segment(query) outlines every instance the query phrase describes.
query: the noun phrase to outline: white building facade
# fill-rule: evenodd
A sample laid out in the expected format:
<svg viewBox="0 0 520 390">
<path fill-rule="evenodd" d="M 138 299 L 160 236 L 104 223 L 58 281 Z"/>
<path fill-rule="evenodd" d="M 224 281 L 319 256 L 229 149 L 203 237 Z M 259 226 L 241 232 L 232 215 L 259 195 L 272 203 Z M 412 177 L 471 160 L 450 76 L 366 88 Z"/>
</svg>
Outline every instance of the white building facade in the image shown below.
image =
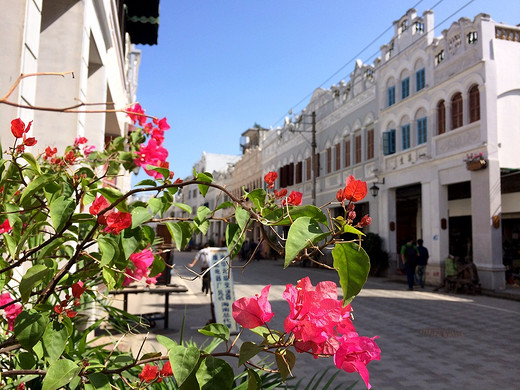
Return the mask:
<svg viewBox="0 0 520 390">
<path fill-rule="evenodd" d="M 288 125 L 269 132 L 262 147 L 264 172 L 277 171 L 279 176 L 276 186 L 303 192 L 305 203 L 310 203 L 314 181 L 318 206 L 333 200 L 338 189 L 343 187 L 345 178 L 352 174 L 380 188 L 377 196 L 368 195 L 357 207 L 358 217 L 369 212 L 374 221 L 369 230 L 381 235 L 396 267 L 401 244 L 408 238 L 423 239 L 430 252 L 427 280 L 433 284 L 440 284 L 444 276 L 444 260 L 450 253 L 463 257 L 471 257 L 478 270 L 482 287 L 495 290 L 505 288 L 502 243 L 519 245 L 520 219 L 520 154 L 514 152 L 520 145 L 520 75 L 513 70 L 520 69 L 520 28 L 498 24 L 485 14 L 477 15 L 473 20 L 461 18 L 435 38 L 433 11 L 426 11 L 420 16 L 413 8 L 394 23 L 394 37 L 381 48 L 381 55 L 371 66 L 357 62 L 348 82 L 342 81 L 328 90 L 317 89 L 301 116 L 301 124 L 293 133 Z M 316 155 L 319 159 L 317 178 L 313 180 L 310 115 L 315 112 Z"/>
<path fill-rule="evenodd" d="M 115 104 L 79 107 L 84 110 L 124 108 L 135 101 L 140 52 L 134 48 L 133 43 L 157 43 L 157 24 L 137 23 L 141 30 L 135 30 L 132 18 L 151 11 L 158 17 L 159 0 L 150 0 L 144 10 L 136 0 L 0 0 L 0 7 L 4 12 L 3 21 L 0 25 L 0 33 L 3 37 L 0 47 L 3 57 L 0 73 L 0 91 L 5 94 L 20 75 L 44 72 L 74 72 L 63 76 L 39 76 L 24 79 L 11 95 L 8 101 L 23 106 L 36 106 L 56 109 L 74 106 L 81 102 L 86 104 L 111 102 Z M 50 111 L 40 111 L 5 105 L 0 105 L 0 137 L 4 148 L 12 144 L 13 138 L 10 131 L 10 120 L 19 117 L 26 123 L 33 120 L 31 135 L 39 141 L 32 149 L 35 154 L 43 152 L 46 146 L 57 147 L 59 154 L 79 136 L 86 137 L 97 150 L 103 149 L 105 142 L 127 133 L 129 124 L 125 114 L 112 112 L 98 113 L 58 113 Z M 118 178 L 117 187 L 130 188 L 129 177 Z"/>
</svg>

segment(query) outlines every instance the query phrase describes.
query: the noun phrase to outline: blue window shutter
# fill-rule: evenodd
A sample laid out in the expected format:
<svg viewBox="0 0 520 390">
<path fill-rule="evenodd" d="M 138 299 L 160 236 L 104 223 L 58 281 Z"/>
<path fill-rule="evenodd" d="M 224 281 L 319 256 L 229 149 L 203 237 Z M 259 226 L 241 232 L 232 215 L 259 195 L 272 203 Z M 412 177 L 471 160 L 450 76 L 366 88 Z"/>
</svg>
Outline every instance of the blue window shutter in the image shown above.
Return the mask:
<svg viewBox="0 0 520 390">
<path fill-rule="evenodd" d="M 422 90 L 425 86 L 425 69 L 423 68 L 416 72 L 416 83 L 417 91 L 418 91 Z"/>
<path fill-rule="evenodd" d="M 407 79 L 402 80 L 401 85 L 401 99 L 404 99 L 408 97 L 409 95 L 409 78 L 405 78 Z"/>
<path fill-rule="evenodd" d="M 427 139 L 427 118 L 425 117 L 417 120 L 417 143 L 420 144 L 426 143 Z"/>
<path fill-rule="evenodd" d="M 396 131 L 397 130 L 393 129 L 391 130 L 390 131 L 390 153 L 392 154 L 396 152 Z"/>
<path fill-rule="evenodd" d="M 408 124 L 403 126 L 402 126 L 401 130 L 402 140 L 402 149 L 404 150 L 410 148 L 410 125 Z"/>
<path fill-rule="evenodd" d="M 395 102 L 395 86 L 391 86 L 390 88 L 389 86 L 387 93 L 388 91 L 388 106 L 390 106 L 394 104 Z"/>
</svg>

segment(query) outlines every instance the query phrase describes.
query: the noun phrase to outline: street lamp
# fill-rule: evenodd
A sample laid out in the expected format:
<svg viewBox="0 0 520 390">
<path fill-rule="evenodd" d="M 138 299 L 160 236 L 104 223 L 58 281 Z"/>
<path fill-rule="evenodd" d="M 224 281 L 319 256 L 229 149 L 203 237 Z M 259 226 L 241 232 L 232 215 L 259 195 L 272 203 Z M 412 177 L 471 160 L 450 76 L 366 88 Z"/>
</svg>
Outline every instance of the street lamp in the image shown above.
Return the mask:
<svg viewBox="0 0 520 390">
<path fill-rule="evenodd" d="M 311 141 L 311 155 L 312 177 L 312 204 L 316 206 L 316 184 L 318 172 L 318 160 L 316 152 L 317 143 L 316 142 L 316 114 L 314 110 L 310 115 L 302 113 L 303 114 L 298 115 L 297 119 L 294 124 L 289 117 L 285 117 L 285 126 L 288 127 L 289 131 L 293 133 L 306 133 L 311 132 L 312 136 Z M 295 126 L 302 124 L 308 124 L 310 123 L 302 122 L 302 118 L 311 116 L 311 130 L 297 130 Z M 288 112 L 292 115 L 292 110 Z"/>
<path fill-rule="evenodd" d="M 384 177 L 381 182 L 375 181 L 369 189 L 373 197 L 377 197 L 379 190 L 379 186 L 378 188 L 377 184 L 385 184 L 385 182 Z"/>
</svg>

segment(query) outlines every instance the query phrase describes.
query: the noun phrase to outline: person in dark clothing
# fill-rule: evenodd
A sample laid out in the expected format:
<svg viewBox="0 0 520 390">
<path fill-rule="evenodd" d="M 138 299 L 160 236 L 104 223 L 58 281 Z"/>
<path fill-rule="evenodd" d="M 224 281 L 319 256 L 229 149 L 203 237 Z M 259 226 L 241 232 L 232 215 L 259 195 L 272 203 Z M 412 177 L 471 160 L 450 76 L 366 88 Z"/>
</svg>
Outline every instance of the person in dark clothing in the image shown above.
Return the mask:
<svg viewBox="0 0 520 390">
<path fill-rule="evenodd" d="M 426 247 L 423 246 L 423 241 L 424 240 L 420 239 L 416 242 L 418 243 L 417 250 L 419 254 L 417 262 L 416 271 L 416 281 L 420 284 L 421 288 L 425 288 L 425 272 L 429 256 L 429 253 Z"/>
<path fill-rule="evenodd" d="M 414 244 L 414 240 L 410 238 L 407 241 L 405 245 L 403 245 L 400 252 L 402 261 L 405 266 L 407 278 L 408 286 L 408 290 L 413 290 L 415 274 L 415 270 L 417 265 L 417 261 L 419 254 L 415 245 Z"/>
</svg>

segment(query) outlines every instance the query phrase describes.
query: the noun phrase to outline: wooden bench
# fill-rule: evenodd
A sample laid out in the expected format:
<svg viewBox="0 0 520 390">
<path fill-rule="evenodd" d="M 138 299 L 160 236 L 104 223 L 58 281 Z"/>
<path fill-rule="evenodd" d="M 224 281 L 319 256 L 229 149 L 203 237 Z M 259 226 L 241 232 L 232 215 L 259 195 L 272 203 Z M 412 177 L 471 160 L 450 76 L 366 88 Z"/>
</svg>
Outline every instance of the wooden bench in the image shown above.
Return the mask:
<svg viewBox="0 0 520 390">
<path fill-rule="evenodd" d="M 169 296 L 173 293 L 181 293 L 189 291 L 185 286 L 177 285 L 166 285 L 164 286 L 160 286 L 147 288 L 139 287 L 127 287 L 121 290 L 110 291 L 110 295 L 123 295 L 123 310 L 128 312 L 128 296 L 132 294 L 160 294 L 164 295 L 164 311 L 162 314 L 157 312 L 142 314 L 143 318 L 147 319 L 152 327 L 155 325 L 155 321 L 160 320 L 164 320 L 164 329 L 168 329 L 169 323 Z"/>
</svg>

